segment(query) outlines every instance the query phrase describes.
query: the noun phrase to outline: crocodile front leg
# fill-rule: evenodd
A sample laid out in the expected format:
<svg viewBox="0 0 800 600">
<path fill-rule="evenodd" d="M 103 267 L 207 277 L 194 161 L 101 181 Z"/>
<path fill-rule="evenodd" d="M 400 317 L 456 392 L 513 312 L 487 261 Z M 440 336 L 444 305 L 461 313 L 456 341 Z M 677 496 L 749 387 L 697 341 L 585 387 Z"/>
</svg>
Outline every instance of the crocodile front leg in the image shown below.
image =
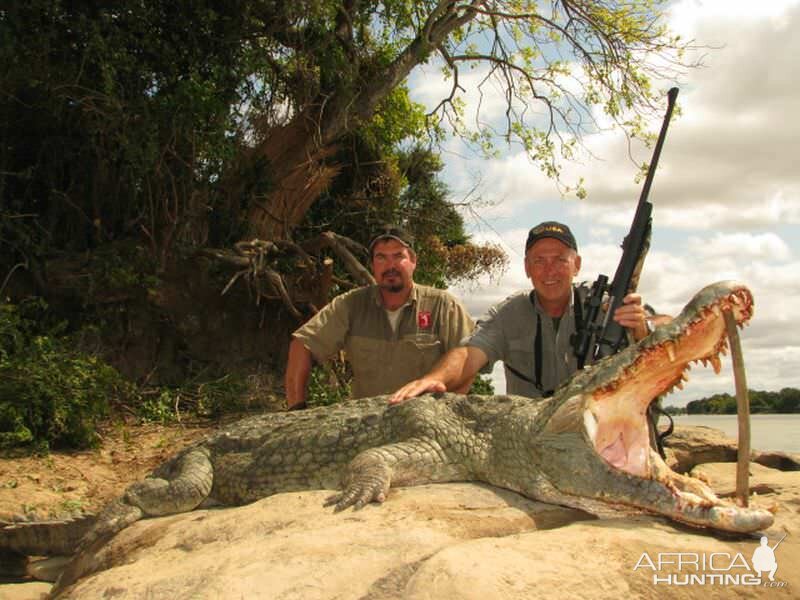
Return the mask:
<svg viewBox="0 0 800 600">
<path fill-rule="evenodd" d="M 343 491 L 327 498 L 325 506 L 333 505 L 336 512 L 351 506 L 357 509 L 370 502 L 383 503 L 391 486 L 417 485 L 427 483 L 459 481 L 472 479 L 469 469 L 462 462 L 450 460 L 447 454 L 435 440 L 411 439 L 403 442 L 368 449 L 356 455 L 348 465 L 342 478 Z"/>
</svg>

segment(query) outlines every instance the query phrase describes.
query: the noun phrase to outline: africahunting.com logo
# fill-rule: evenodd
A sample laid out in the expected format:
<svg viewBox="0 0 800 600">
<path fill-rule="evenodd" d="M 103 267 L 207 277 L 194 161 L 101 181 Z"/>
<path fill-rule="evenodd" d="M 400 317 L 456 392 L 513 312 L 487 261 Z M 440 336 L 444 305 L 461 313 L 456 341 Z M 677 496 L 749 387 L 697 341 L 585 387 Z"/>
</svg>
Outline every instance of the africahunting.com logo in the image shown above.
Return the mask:
<svg viewBox="0 0 800 600">
<path fill-rule="evenodd" d="M 771 547 L 767 536 L 761 536 L 760 543 L 753 552 L 749 562 L 742 553 L 715 552 L 711 553 L 683 552 L 642 553 L 633 569 L 634 572 L 641 571 L 652 571 L 652 585 L 682 586 L 707 585 L 730 586 L 757 586 L 781 588 L 786 587 L 786 582 L 774 578 L 779 568 L 775 551 L 786 536 L 786 534 Z"/>
</svg>

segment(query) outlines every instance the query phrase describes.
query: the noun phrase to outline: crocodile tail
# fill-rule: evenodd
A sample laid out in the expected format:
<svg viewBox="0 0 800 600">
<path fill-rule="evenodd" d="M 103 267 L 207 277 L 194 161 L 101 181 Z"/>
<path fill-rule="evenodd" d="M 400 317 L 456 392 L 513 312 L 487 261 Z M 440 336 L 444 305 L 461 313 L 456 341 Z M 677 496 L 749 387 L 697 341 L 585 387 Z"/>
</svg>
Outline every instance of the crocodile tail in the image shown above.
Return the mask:
<svg viewBox="0 0 800 600">
<path fill-rule="evenodd" d="M 120 531 L 144 517 L 172 514 L 193 510 L 207 498 L 213 484 L 213 469 L 207 448 L 196 448 L 181 455 L 155 472 L 155 476 L 129 486 L 123 496 L 110 503 L 98 516 L 94 525 L 80 541 L 76 554 L 62 573 L 51 592 L 51 597 L 56 597 L 82 577 L 104 568 L 109 558 L 108 554 L 99 552 L 106 542 Z"/>
<path fill-rule="evenodd" d="M 81 539 L 95 523 L 97 516 L 90 514 L 84 514 L 79 516 L 56 520 L 12 522 L 0 521 L 0 550 L 11 550 L 20 554 L 38 556 L 70 555 L 75 552 Z"/>
<path fill-rule="evenodd" d="M 126 527 L 142 518 L 144 514 L 140 508 L 129 504 L 121 498 L 112 502 L 98 515 L 95 523 L 83 537 L 78 545 L 74 556 L 60 576 L 50 593 L 51 599 L 56 597 L 83 576 L 96 571 L 102 568 L 102 559 L 97 555 L 100 548 L 113 536 Z"/>
<path fill-rule="evenodd" d="M 110 502 L 97 517 L 95 522 L 82 538 L 76 549 L 78 553 L 84 552 L 86 548 L 93 545 L 96 541 L 100 540 L 104 542 L 108 540 L 121 530 L 142 518 L 144 514 L 140 508 L 129 504 L 122 497 Z"/>
</svg>

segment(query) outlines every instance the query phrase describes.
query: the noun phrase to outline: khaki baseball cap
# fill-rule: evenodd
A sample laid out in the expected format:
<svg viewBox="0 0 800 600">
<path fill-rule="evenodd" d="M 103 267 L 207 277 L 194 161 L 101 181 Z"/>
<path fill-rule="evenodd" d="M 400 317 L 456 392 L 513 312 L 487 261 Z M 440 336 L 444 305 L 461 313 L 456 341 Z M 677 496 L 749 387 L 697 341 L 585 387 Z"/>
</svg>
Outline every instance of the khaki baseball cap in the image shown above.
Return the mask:
<svg viewBox="0 0 800 600">
<path fill-rule="evenodd" d="M 376 243 L 390 239 L 394 239 L 410 249 L 413 250 L 413 236 L 400 227 L 393 225 L 384 225 L 378 232 L 371 241 L 368 248 L 371 255 Z"/>
</svg>

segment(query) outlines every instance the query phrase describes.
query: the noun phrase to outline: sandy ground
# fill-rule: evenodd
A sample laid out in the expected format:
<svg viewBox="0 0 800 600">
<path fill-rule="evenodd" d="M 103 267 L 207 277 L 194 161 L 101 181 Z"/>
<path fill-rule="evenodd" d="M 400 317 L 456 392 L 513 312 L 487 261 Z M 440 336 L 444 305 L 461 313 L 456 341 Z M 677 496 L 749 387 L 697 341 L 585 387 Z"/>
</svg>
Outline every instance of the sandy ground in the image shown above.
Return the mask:
<svg viewBox="0 0 800 600">
<path fill-rule="evenodd" d="M 44 518 L 55 517 L 82 511 L 95 512 L 123 491 L 129 484 L 142 478 L 151 470 L 177 451 L 209 433 L 211 427 L 149 424 L 137 425 L 106 424 L 101 430 L 102 446 L 94 450 L 70 452 L 53 452 L 45 456 L 27 456 L 12 458 L 0 458 L 0 520 L 23 514 Z"/>
</svg>

